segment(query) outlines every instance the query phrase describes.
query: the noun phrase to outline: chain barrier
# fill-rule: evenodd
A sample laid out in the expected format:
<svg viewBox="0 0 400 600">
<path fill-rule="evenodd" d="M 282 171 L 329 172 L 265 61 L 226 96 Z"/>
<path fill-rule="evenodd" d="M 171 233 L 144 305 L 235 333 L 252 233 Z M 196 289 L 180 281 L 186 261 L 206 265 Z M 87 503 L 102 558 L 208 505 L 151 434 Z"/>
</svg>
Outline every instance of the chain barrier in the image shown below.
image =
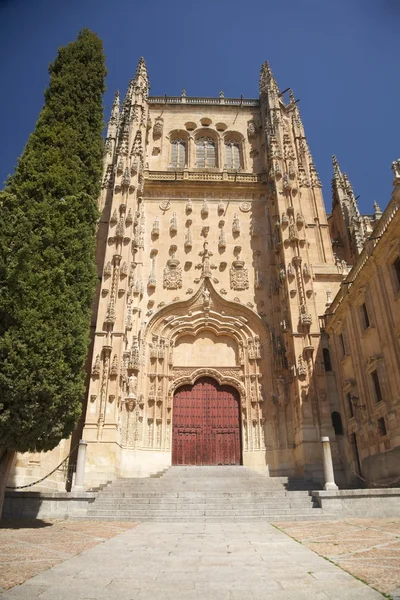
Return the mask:
<svg viewBox="0 0 400 600">
<path fill-rule="evenodd" d="M 72 449 L 68 455 L 63 459 L 63 461 L 50 472 L 48 474 L 34 482 L 25 485 L 19 486 L 6 486 L 7 491 L 8 490 L 16 490 L 28 488 L 40 483 L 49 477 L 63 465 L 70 457 L 78 446 L 79 442 L 72 448 Z"/>
<path fill-rule="evenodd" d="M 360 480 L 369 485 L 374 487 L 383 488 L 390 488 L 394 484 L 400 482 L 400 476 L 390 482 L 386 483 L 381 483 L 373 482 L 363 477 L 359 474 L 351 467 L 345 462 L 337 449 L 334 444 L 334 442 L 330 441 L 330 445 L 338 457 L 343 467 L 348 470 Z"/>
</svg>

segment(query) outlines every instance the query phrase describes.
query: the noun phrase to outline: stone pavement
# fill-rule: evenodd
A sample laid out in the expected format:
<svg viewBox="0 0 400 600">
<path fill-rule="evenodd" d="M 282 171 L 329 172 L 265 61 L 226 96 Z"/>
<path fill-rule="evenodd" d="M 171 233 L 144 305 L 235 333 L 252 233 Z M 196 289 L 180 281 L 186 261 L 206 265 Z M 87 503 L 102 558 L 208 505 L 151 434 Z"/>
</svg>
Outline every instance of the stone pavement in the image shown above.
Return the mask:
<svg viewBox="0 0 400 600">
<path fill-rule="evenodd" d="M 380 591 L 396 597 L 400 596 L 400 518 L 372 519 L 356 519 L 348 518 L 337 521 L 328 521 L 323 524 L 310 522 L 296 522 L 274 523 L 283 531 L 317 553 L 327 558 Z"/>
<path fill-rule="evenodd" d="M 136 523 L 100 522 L 86 522 L 66 520 L 62 521 L 45 521 L 38 519 L 30 520 L 2 520 L 0 526 L 0 596 L 2 590 L 11 588 L 63 561 L 129 529 L 136 527 Z"/>
<path fill-rule="evenodd" d="M 1 600 L 31 600 L 35 598 L 42 600 L 213 600 L 374 600 L 383 599 L 382 595 L 308 549 L 267 523 L 196 523 L 144 523 L 57 565 L 22 584 L 0 594 Z"/>
</svg>

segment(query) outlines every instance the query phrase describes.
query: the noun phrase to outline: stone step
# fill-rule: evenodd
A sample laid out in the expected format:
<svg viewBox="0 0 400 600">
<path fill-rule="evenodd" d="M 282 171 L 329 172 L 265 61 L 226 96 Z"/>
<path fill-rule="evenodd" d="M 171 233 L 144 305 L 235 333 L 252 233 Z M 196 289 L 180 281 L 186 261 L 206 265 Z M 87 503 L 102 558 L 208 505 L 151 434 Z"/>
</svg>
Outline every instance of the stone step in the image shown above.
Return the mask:
<svg viewBox="0 0 400 600">
<path fill-rule="evenodd" d="M 242 491 L 218 492 L 214 490 L 209 491 L 176 489 L 158 491 L 150 490 L 135 491 L 127 490 L 117 490 L 111 489 L 99 493 L 99 496 L 113 498 L 125 498 L 130 497 L 135 498 L 145 497 L 150 495 L 154 497 L 175 498 L 194 498 L 198 497 L 217 498 L 235 498 L 239 499 L 248 497 L 249 498 L 265 497 L 272 498 L 285 498 L 289 496 L 295 495 L 299 497 L 305 496 L 309 496 L 309 490 L 298 490 L 294 491 L 280 490 L 264 490 Z"/>
<path fill-rule="evenodd" d="M 161 504 L 175 506 L 182 506 L 198 504 L 235 505 L 250 506 L 263 504 L 272 505 L 277 505 L 277 499 L 269 497 L 245 498 L 241 499 L 235 498 L 218 497 L 186 498 L 168 498 L 148 496 L 138 498 L 134 497 L 115 498 L 105 497 L 98 497 L 96 501 L 96 505 L 100 503 L 106 505 L 114 506 L 119 505 L 133 504 L 138 505 L 144 505 Z M 279 498 L 279 505 L 285 505 L 293 504 L 297 505 L 308 504 L 313 500 L 311 496 L 303 497 L 287 497 Z"/>
<path fill-rule="evenodd" d="M 289 517 L 277 512 L 276 514 L 252 516 L 245 515 L 243 516 L 223 516 L 213 517 L 209 516 L 193 517 L 188 518 L 186 517 L 170 516 L 160 517 L 150 516 L 137 518 L 118 516 L 120 515 L 105 516 L 101 514 L 94 516 L 76 516 L 73 520 L 84 520 L 91 521 L 95 520 L 106 521 L 147 522 L 169 522 L 194 523 L 207 523 L 211 522 L 215 523 L 232 522 L 266 522 L 295 521 L 322 521 L 335 519 L 335 515 L 311 512 L 311 514 L 293 513 Z"/>
<path fill-rule="evenodd" d="M 139 521 L 182 522 L 203 522 L 265 520 L 311 520 L 323 517 L 321 509 L 314 508 L 309 489 L 318 489 L 317 485 L 303 479 L 283 477 L 271 479 L 266 469 L 262 471 L 253 471 L 245 467 L 172 467 L 156 478 L 128 479 L 120 479 L 106 485 L 89 508 L 86 519 Z"/>
<path fill-rule="evenodd" d="M 133 516 L 168 516 L 168 515 L 191 518 L 191 516 L 228 516 L 245 515 L 249 516 L 254 515 L 264 515 L 275 514 L 277 511 L 277 506 L 264 509 L 251 509 L 241 510 L 240 508 L 229 510 L 221 508 L 217 509 L 190 509 L 179 511 L 158 508 L 143 510 L 134 508 L 130 509 L 110 510 L 101 508 L 97 509 L 89 509 L 87 514 L 92 515 L 99 514 L 106 515 Z M 291 508 L 279 508 L 279 513 L 287 516 L 292 514 L 296 514 L 296 510 Z M 318 509 L 311 507 L 302 507 L 297 511 L 305 514 L 310 513 L 314 513 Z"/>
</svg>

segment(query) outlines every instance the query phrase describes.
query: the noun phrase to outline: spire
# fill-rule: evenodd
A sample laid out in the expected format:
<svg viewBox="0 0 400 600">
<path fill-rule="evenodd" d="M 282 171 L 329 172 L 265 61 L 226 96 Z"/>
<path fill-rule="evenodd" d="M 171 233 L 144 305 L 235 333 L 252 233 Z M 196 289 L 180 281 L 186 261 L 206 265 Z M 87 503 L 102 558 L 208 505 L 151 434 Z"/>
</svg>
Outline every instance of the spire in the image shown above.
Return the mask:
<svg viewBox="0 0 400 600">
<path fill-rule="evenodd" d="M 339 164 L 335 155 L 333 155 L 332 158 L 333 168 L 332 191 L 334 194 L 334 191 L 340 189 L 344 190 L 345 186 L 343 175 L 340 168 Z"/>
<path fill-rule="evenodd" d="M 140 57 L 134 78 L 130 80 L 125 98 L 123 102 L 122 108 L 122 112 L 126 113 L 130 106 L 133 98 L 133 94 L 141 94 L 144 96 L 148 96 L 149 86 L 149 81 L 146 64 L 143 57 Z"/>
<path fill-rule="evenodd" d="M 278 96 L 279 92 L 279 88 L 273 74 L 268 62 L 266 60 L 261 67 L 260 78 L 260 96 L 267 95 L 273 98 Z"/>
<path fill-rule="evenodd" d="M 137 85 L 141 85 L 141 83 L 145 83 L 146 90 L 148 91 L 149 87 L 149 81 L 146 64 L 144 58 L 140 57 L 136 71 L 134 79 L 134 81 Z"/>
<path fill-rule="evenodd" d="M 110 118 L 108 122 L 107 136 L 115 136 L 116 130 L 119 121 L 120 99 L 120 95 L 119 90 L 116 90 L 111 110 Z"/>
<path fill-rule="evenodd" d="M 382 215 L 382 211 L 380 207 L 376 201 L 375 201 L 373 205 L 374 207 L 374 220 L 378 220 L 380 219 Z"/>
<path fill-rule="evenodd" d="M 342 175 L 337 159 L 335 155 L 333 155 L 332 158 L 333 168 L 334 174 L 334 178 L 339 179 L 341 179 Z"/>
</svg>

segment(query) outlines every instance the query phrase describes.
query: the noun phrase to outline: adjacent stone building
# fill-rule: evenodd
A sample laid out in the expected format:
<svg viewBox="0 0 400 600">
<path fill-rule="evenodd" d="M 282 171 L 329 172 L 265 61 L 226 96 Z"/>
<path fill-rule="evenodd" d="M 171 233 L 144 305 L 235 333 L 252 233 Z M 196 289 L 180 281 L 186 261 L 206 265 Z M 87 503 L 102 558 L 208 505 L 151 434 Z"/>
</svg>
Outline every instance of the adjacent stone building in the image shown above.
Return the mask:
<svg viewBox="0 0 400 600">
<path fill-rule="evenodd" d="M 342 282 L 340 290 L 326 313 L 326 331 L 329 335 L 329 344 L 332 361 L 332 367 L 339 385 L 339 410 L 342 422 L 335 415 L 336 431 L 344 460 L 349 467 L 348 475 L 357 481 L 359 475 L 370 483 L 400 482 L 400 252 L 400 160 L 393 164 L 395 188 L 391 199 L 383 215 L 376 206 L 375 220 L 379 219 L 371 233 L 361 238 L 357 245 L 357 237 L 349 227 L 349 234 L 344 237 L 342 247 L 348 256 L 352 251 L 350 241 L 354 240 L 354 266 Z M 341 194 L 346 188 L 347 184 L 336 164 L 333 183 L 335 192 Z"/>
<path fill-rule="evenodd" d="M 398 345 L 392 357 L 389 348 L 366 348 L 378 328 L 365 335 L 365 351 L 360 349 L 362 330 L 344 330 L 360 361 L 340 360 L 337 345 L 346 318 L 341 316 L 350 301 L 341 301 L 352 263 L 354 272 L 365 254 L 364 244 L 384 221 L 377 206 L 373 216 L 361 217 L 349 182 L 335 163 L 333 216 L 327 218 L 318 175 L 309 149 L 297 102 L 291 90 L 281 93 L 267 63 L 261 67 L 259 99 L 191 97 L 183 90 L 180 97 L 150 97 L 146 65 L 141 58 L 122 105 L 117 92 L 107 130 L 98 242 L 99 290 L 96 298 L 84 425 L 76 435 L 87 440 L 86 486 L 95 486 L 117 477 L 146 476 L 174 464 L 238 464 L 269 469 L 270 475 L 297 475 L 322 479 L 321 435 L 338 442 L 343 458 L 353 460 L 345 426 L 353 433 L 359 425 L 357 418 L 344 416 L 347 391 L 358 397 L 363 389 L 361 369 L 369 356 L 376 357 L 368 367 L 373 372 L 388 354 L 387 372 L 398 371 L 393 382 L 399 384 Z M 70 442 L 63 442 L 60 448 L 32 462 L 32 455 L 19 455 L 12 477 L 14 484 L 36 479 L 70 450 Z M 386 431 L 378 450 L 388 449 L 388 432 L 395 431 L 396 386 L 391 388 L 391 405 L 378 413 L 385 418 Z M 385 310 L 387 337 L 398 343 L 398 323 L 391 328 L 391 300 L 370 311 L 371 324 Z M 370 444 L 378 446 L 367 425 L 359 452 Z M 50 478 L 46 485 L 63 488 L 62 473 Z M 335 457 L 339 484 L 349 476 Z M 400 272 L 389 265 L 386 277 L 395 281 Z M 378 284 L 363 291 L 370 299 Z M 386 250 L 375 243 L 384 263 Z M 394 265 L 399 247 L 390 249 Z M 349 288 L 351 295 L 366 283 Z M 382 391 L 390 387 L 382 377 Z"/>
</svg>

